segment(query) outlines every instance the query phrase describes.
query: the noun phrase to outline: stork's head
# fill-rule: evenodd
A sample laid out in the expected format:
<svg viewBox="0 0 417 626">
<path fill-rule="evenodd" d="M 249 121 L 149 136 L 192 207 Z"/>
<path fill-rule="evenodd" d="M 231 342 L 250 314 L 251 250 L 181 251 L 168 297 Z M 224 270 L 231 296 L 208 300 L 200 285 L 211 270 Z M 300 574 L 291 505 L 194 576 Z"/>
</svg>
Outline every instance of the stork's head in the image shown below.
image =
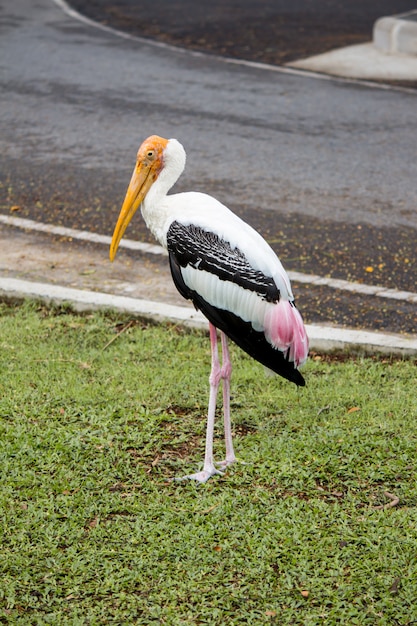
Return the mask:
<svg viewBox="0 0 417 626">
<path fill-rule="evenodd" d="M 152 186 L 158 178 L 164 168 L 168 169 L 171 162 L 175 162 L 175 152 L 180 148 L 184 154 L 184 161 L 181 168 L 176 176 L 176 179 L 180 174 L 185 164 L 185 154 L 181 145 L 175 140 L 168 140 L 155 135 L 149 137 L 143 142 L 138 151 L 136 163 L 118 219 L 114 232 L 110 248 L 110 260 L 114 260 L 119 244 L 130 221 Z M 169 187 L 176 181 L 173 180 L 168 186 Z"/>
</svg>

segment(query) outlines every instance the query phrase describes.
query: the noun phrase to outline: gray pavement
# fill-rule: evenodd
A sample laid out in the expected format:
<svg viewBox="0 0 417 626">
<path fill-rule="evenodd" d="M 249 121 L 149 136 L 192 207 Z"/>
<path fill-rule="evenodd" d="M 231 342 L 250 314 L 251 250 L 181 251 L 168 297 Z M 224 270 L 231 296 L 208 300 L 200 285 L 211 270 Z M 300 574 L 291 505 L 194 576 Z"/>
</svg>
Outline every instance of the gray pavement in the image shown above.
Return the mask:
<svg viewBox="0 0 417 626">
<path fill-rule="evenodd" d="M 291 67 L 329 74 L 342 77 L 386 81 L 417 81 L 417 10 L 388 16 L 381 16 L 374 24 L 372 38 L 369 42 L 336 49 L 304 59 L 297 60 L 287 65 Z"/>
<path fill-rule="evenodd" d="M 376 80 L 383 81 L 405 81 L 417 81 L 417 57 L 406 55 L 386 53 L 378 49 L 372 42 L 354 45 L 345 48 L 337 49 L 318 55 L 290 63 L 289 67 L 337 76 L 360 79 L 366 81 Z"/>
<path fill-rule="evenodd" d="M 0 44 L 2 94 L 0 118 L 4 128 L 0 144 L 3 177 L 1 211 L 37 219 L 39 211 L 46 220 L 77 227 L 86 219 L 90 229 L 109 235 L 133 165 L 138 143 L 151 132 L 178 138 L 185 144 L 189 157 L 188 167 L 177 188 L 209 191 L 237 211 L 251 207 L 271 215 L 276 226 L 288 214 L 355 225 L 369 224 L 376 228 L 417 230 L 417 192 L 415 184 L 415 115 L 417 94 L 399 89 L 388 89 L 335 80 L 322 80 L 289 70 L 225 61 L 117 35 L 74 19 L 52 1 L 4 0 L 0 24 L 3 32 Z M 119 270 L 107 263 L 107 250 L 103 254 L 102 285 Z M 3 236 L 19 243 L 19 235 L 2 225 Z M 127 266 L 121 282 L 135 284 Z"/>
<path fill-rule="evenodd" d="M 335 0 L 294 0 L 290 3 L 286 0 L 233 0 L 213 0 L 204 3 L 191 0 L 159 0 L 153 3 L 142 0 L 69 0 L 70 4 L 83 14 L 103 24 L 112 26 L 126 32 L 187 48 L 234 58 L 281 65 L 347 46 L 371 41 L 373 26 L 384 16 L 408 13 L 417 8 L 414 0 L 351 0 L 345 3 Z M 395 40 L 400 43 L 399 49 L 409 51 L 410 47 L 403 37 L 403 25 L 395 25 Z M 404 30 L 409 30 L 408 23 Z"/>
<path fill-rule="evenodd" d="M 290 73 L 221 62 L 205 55 L 191 54 L 120 37 L 75 21 L 50 0 L 39 0 L 35 6 L 28 0 L 4 0 L 3 35 L 0 42 L 2 65 L 2 120 L 4 128 L 1 141 L 3 167 L 13 183 L 13 166 L 18 169 L 20 178 L 35 178 L 40 168 L 50 167 L 52 177 L 62 176 L 63 185 L 68 167 L 81 184 L 78 197 L 81 202 L 90 179 L 97 194 L 110 178 L 115 189 L 109 202 L 120 202 L 141 139 L 153 133 L 179 138 L 186 147 L 190 162 L 178 186 L 183 189 L 203 189 L 224 200 L 233 207 L 246 206 L 277 212 L 288 212 L 336 220 L 417 228 L 417 189 L 415 183 L 415 130 L 417 93 L 407 93 L 298 76 Z M 109 204 L 103 196 L 103 211 L 109 211 Z"/>
</svg>

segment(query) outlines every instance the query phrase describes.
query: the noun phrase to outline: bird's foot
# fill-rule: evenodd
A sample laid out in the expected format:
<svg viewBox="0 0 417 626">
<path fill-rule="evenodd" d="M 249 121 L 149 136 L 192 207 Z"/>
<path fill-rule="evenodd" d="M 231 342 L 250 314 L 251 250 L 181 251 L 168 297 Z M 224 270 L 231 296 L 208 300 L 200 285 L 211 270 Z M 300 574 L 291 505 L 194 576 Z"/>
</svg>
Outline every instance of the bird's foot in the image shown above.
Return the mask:
<svg viewBox="0 0 417 626">
<path fill-rule="evenodd" d="M 223 461 L 216 461 L 216 465 L 222 470 L 225 470 L 227 466 L 228 467 L 237 460 L 235 458 L 233 461 L 229 461 L 226 459 Z"/>
<path fill-rule="evenodd" d="M 238 460 L 234 456 L 229 458 L 226 457 L 223 461 L 217 462 L 216 463 L 216 464 L 219 468 L 223 470 L 227 468 L 227 467 Z"/>
<path fill-rule="evenodd" d="M 194 474 L 188 475 L 181 477 L 174 478 L 173 480 L 179 481 L 186 480 L 194 480 L 198 482 L 203 483 L 207 482 L 212 476 L 217 475 L 223 475 L 223 472 L 216 469 L 214 465 L 205 468 L 201 471 Z"/>
</svg>

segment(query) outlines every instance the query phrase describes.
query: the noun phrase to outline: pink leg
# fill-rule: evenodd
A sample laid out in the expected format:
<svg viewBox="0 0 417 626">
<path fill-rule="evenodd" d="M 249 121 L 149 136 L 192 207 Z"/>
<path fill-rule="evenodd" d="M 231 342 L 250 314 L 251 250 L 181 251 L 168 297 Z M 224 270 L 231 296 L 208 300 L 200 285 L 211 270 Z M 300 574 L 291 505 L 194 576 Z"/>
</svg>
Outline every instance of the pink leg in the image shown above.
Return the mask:
<svg viewBox="0 0 417 626">
<path fill-rule="evenodd" d="M 189 479 L 196 480 L 200 482 L 205 482 L 213 475 L 223 473 L 215 468 L 213 454 L 214 421 L 215 417 L 216 401 L 219 384 L 222 377 L 222 369 L 219 363 L 217 340 L 217 330 L 210 322 L 209 326 L 211 347 L 211 354 L 212 360 L 211 371 L 209 379 L 210 385 L 210 391 L 208 412 L 206 438 L 205 454 L 203 470 L 197 473 L 185 476 L 184 479 Z"/>
<path fill-rule="evenodd" d="M 223 362 L 221 370 L 221 376 L 223 380 L 223 400 L 224 422 L 225 445 L 226 449 L 226 458 L 219 465 L 224 468 L 236 461 L 236 459 L 233 447 L 231 427 L 230 410 L 230 382 L 232 367 L 228 347 L 226 335 L 221 331 L 222 353 Z"/>
</svg>

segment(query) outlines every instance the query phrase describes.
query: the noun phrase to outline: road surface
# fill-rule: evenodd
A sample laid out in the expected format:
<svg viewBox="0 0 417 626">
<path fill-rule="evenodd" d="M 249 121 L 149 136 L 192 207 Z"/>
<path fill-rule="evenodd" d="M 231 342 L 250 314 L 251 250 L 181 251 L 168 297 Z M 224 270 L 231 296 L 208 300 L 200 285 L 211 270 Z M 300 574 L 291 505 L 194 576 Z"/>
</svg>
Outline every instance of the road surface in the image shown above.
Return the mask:
<svg viewBox="0 0 417 626">
<path fill-rule="evenodd" d="M 176 190 L 192 189 L 210 192 L 261 230 L 277 251 L 288 269 L 416 292 L 415 256 L 417 220 L 416 154 L 416 93 L 338 80 L 320 80 L 301 73 L 235 63 L 120 36 L 77 21 L 50 0 L 4 0 L 1 16 L 1 122 L 2 213 L 110 234 L 142 139 L 152 133 L 177 137 L 188 150 L 188 166 Z M 302 285 L 295 286 L 300 308 L 308 321 L 323 321 L 395 331 L 416 332 L 415 305 L 360 296 Z M 129 230 L 128 237 L 151 240 L 138 216 Z"/>
</svg>

